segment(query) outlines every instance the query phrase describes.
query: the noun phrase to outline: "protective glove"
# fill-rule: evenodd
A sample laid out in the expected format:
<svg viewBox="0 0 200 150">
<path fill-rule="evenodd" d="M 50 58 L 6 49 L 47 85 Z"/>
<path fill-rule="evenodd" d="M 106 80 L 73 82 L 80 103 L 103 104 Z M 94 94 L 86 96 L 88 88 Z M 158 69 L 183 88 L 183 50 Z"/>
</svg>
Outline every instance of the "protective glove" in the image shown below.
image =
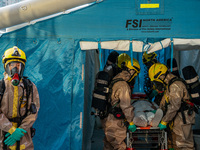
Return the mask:
<svg viewBox="0 0 200 150">
<path fill-rule="evenodd" d="M 161 123 L 159 123 L 158 128 L 159 126 L 160 130 L 163 130 L 167 128 L 167 122 L 161 121 Z"/>
<path fill-rule="evenodd" d="M 27 131 L 21 128 L 16 128 L 14 132 L 10 135 L 10 133 L 7 133 L 6 136 L 8 137 L 4 142 L 5 144 L 9 146 L 9 145 L 13 145 L 16 141 L 20 141 L 21 137 L 25 135 L 23 134 L 28 132 Z"/>
<path fill-rule="evenodd" d="M 136 131 L 136 125 L 132 122 L 130 122 L 128 127 L 128 131 L 129 130 L 132 132 Z"/>
<path fill-rule="evenodd" d="M 13 137 L 8 137 L 8 136 L 12 135 L 10 133 L 7 133 L 5 136 L 5 137 L 8 137 L 4 142 L 7 146 L 10 146 L 16 143 L 16 140 Z M 7 140 L 9 138 L 9 140 Z M 5 141 L 7 141 L 5 142 Z"/>
<path fill-rule="evenodd" d="M 23 134 L 28 132 L 27 131 L 21 128 L 16 128 L 16 129 L 11 135 L 16 141 L 20 141 L 21 137 L 25 135 Z"/>
</svg>

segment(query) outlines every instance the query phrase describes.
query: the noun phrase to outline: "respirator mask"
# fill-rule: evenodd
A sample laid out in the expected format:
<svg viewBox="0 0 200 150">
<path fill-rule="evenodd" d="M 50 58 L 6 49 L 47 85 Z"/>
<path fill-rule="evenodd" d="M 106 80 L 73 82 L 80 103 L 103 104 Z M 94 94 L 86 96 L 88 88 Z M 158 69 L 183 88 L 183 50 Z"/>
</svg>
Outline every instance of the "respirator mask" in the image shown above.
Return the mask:
<svg viewBox="0 0 200 150">
<path fill-rule="evenodd" d="M 23 63 L 16 61 L 12 62 L 9 62 L 6 66 L 5 70 L 8 75 L 11 79 L 11 83 L 15 86 L 17 86 L 19 83 L 23 75 L 24 67 L 25 67 Z"/>
<path fill-rule="evenodd" d="M 155 88 L 158 92 L 159 93 L 163 93 L 166 89 L 165 85 L 163 85 L 165 84 L 158 81 L 153 81 L 153 84 Z"/>
</svg>

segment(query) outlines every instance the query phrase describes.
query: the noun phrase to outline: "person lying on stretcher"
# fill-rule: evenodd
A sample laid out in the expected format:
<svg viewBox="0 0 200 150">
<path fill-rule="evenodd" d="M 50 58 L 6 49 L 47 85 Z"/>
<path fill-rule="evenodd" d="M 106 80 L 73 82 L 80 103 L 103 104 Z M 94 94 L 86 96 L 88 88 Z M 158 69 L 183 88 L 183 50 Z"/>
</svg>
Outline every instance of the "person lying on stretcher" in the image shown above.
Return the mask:
<svg viewBox="0 0 200 150">
<path fill-rule="evenodd" d="M 135 115 L 133 119 L 134 124 L 137 126 L 141 127 L 145 127 L 149 126 L 156 127 L 158 126 L 163 116 L 163 111 L 159 108 L 157 104 L 148 100 L 134 100 L 132 106 L 133 104 L 134 109 L 134 113 Z"/>
</svg>

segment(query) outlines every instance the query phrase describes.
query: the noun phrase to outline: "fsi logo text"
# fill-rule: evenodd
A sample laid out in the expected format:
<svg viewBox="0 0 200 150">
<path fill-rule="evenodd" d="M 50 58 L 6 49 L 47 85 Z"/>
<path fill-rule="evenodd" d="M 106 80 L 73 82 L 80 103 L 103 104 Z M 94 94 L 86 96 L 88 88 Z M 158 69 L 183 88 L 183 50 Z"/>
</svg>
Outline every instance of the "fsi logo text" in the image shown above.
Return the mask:
<svg viewBox="0 0 200 150">
<path fill-rule="evenodd" d="M 136 19 L 132 20 L 127 20 L 126 23 L 126 28 L 135 28 L 143 26 L 142 25 L 142 19 L 138 20 L 139 19 Z"/>
</svg>

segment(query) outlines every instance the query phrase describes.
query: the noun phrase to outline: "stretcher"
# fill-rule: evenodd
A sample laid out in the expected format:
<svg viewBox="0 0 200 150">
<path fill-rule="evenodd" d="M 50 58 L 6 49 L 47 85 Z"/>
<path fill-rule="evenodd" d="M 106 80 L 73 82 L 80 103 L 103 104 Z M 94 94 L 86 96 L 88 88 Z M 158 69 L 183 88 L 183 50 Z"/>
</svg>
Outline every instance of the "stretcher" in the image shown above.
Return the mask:
<svg viewBox="0 0 200 150">
<path fill-rule="evenodd" d="M 167 144 L 167 132 L 163 130 L 160 130 L 159 127 L 152 127 L 148 126 L 150 127 L 137 127 L 137 130 L 134 132 L 127 132 L 126 145 L 127 143 L 127 150 L 133 150 L 148 149 L 146 148 L 151 149 L 149 148 L 156 150 L 166 150 L 168 149 Z"/>
</svg>

